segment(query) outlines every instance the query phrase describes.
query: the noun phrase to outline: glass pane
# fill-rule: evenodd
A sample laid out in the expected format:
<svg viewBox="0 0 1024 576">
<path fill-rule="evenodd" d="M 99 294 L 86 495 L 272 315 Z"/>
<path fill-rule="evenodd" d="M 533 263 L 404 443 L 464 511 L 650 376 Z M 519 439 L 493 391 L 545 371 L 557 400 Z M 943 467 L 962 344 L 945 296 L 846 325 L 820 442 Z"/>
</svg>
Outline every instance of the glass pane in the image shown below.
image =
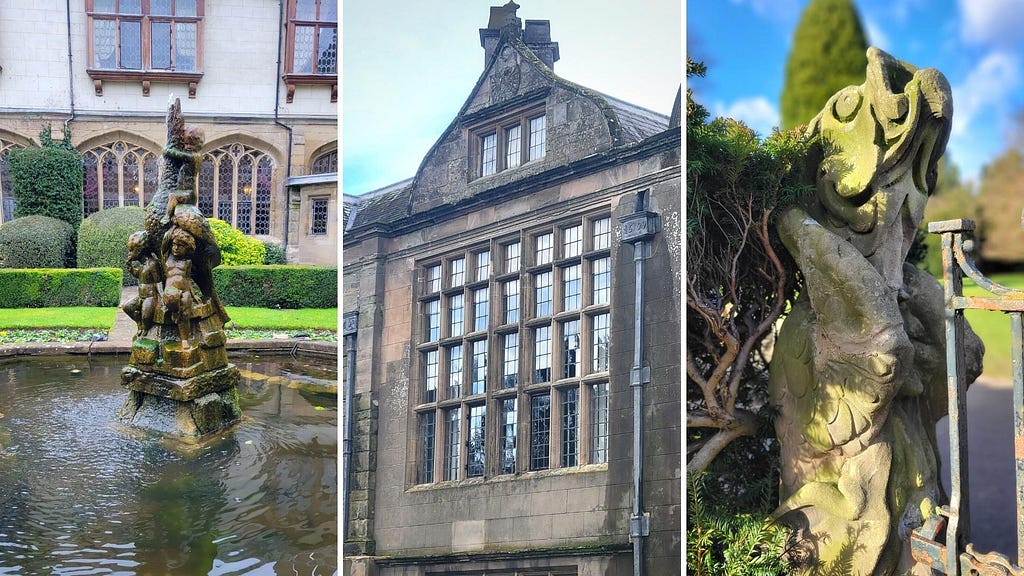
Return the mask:
<svg viewBox="0 0 1024 576">
<path fill-rule="evenodd" d="M 128 22 L 124 21 L 120 23 L 120 67 L 126 69 L 142 69 L 141 50 L 141 22 Z"/>
<path fill-rule="evenodd" d="M 335 74 L 337 67 L 337 28 L 332 27 L 326 28 L 319 29 L 317 68 L 316 74 Z"/>
<path fill-rule="evenodd" d="M 202 162 L 198 178 L 198 206 L 203 215 L 209 218 L 214 217 L 213 210 L 214 186 L 214 166 L 212 160 L 207 156 Z"/>
<path fill-rule="evenodd" d="M 230 158 L 226 157 L 222 157 L 218 172 L 218 205 L 217 218 L 223 220 L 229 224 L 233 224 L 232 215 L 232 207 L 233 197 L 232 192 L 234 184 L 233 164 Z"/>
<path fill-rule="evenodd" d="M 272 163 L 269 157 L 264 156 L 259 161 L 257 165 L 255 200 L 254 234 L 270 234 L 271 183 L 272 173 Z M 326 228 L 328 215 L 327 208 L 327 201 L 323 200 L 324 233 L 326 234 Z"/>
<path fill-rule="evenodd" d="M 324 22 L 337 22 L 337 3 L 333 0 L 320 0 L 320 8 L 319 21 Z"/>
<path fill-rule="evenodd" d="M 316 20 L 316 0 L 296 0 L 296 19 L 303 20 Z"/>
<path fill-rule="evenodd" d="M 116 68 L 116 28 L 115 21 L 109 20 L 93 20 L 93 32 L 94 44 L 93 48 L 95 59 L 94 65 L 98 68 L 112 69 Z"/>
<path fill-rule="evenodd" d="M 482 137 L 481 144 L 482 152 L 481 175 L 484 176 L 495 173 L 496 169 L 496 134 L 489 134 Z"/>
<path fill-rule="evenodd" d="M 175 14 L 179 16 L 197 16 L 196 7 L 196 0 L 176 0 L 175 5 Z"/>
<path fill-rule="evenodd" d="M 151 45 L 152 57 L 152 68 L 157 69 L 169 69 L 171 66 L 171 27 L 170 23 L 164 22 L 154 22 L 152 25 Z"/>
<path fill-rule="evenodd" d="M 139 198 L 142 192 L 138 175 L 138 158 L 133 154 L 129 154 L 124 158 L 123 175 L 124 197 L 124 205 L 138 206 L 140 202 Z"/>
<path fill-rule="evenodd" d="M 520 126 L 518 125 L 506 129 L 506 168 L 512 168 L 518 166 L 520 163 L 521 143 L 520 132 Z"/>
<path fill-rule="evenodd" d="M 549 394 L 531 396 L 530 449 L 530 470 L 547 469 L 549 464 L 550 405 L 550 398 Z"/>
<path fill-rule="evenodd" d="M 296 73 L 312 73 L 313 69 L 313 46 L 315 31 L 315 27 L 305 26 L 297 26 L 295 29 L 294 52 L 292 67 L 292 71 Z"/>
<path fill-rule="evenodd" d="M 99 210 L 98 198 L 99 178 L 96 154 L 90 152 L 86 152 L 83 158 L 83 200 L 84 216 L 88 216 L 93 213 Z M 7 217 L 7 207 L 5 203 L 5 220 Z M 13 209 L 10 214 L 13 216 Z"/>
<path fill-rule="evenodd" d="M 101 197 L 102 195 L 102 208 L 107 209 L 119 206 L 119 201 L 118 194 L 119 190 L 118 181 L 118 161 L 112 153 L 108 152 L 103 155 L 101 164 L 102 174 L 101 180 L 102 184 Z"/>
<path fill-rule="evenodd" d="M 486 423 L 485 406 L 472 406 L 469 410 L 469 428 L 467 470 L 467 477 L 476 477 L 484 475 L 485 465 L 485 435 Z"/>
<path fill-rule="evenodd" d="M 422 483 L 428 483 L 433 482 L 434 439 L 435 433 L 435 412 L 428 412 L 420 415 L 421 421 L 421 430 L 422 446 L 420 476 L 419 481 Z"/>
<path fill-rule="evenodd" d="M 150 5 L 150 15 L 171 15 L 171 0 L 151 0 Z"/>
<path fill-rule="evenodd" d="M 154 154 L 147 154 L 145 157 L 143 171 L 143 206 L 148 205 L 157 189 L 158 183 L 158 163 Z"/>
<path fill-rule="evenodd" d="M 93 12 L 115 13 L 115 0 L 94 0 Z"/>
<path fill-rule="evenodd" d="M 196 70 L 196 65 L 197 25 L 194 23 L 175 23 L 175 56 L 174 65 L 176 70 L 181 71 L 192 71 Z"/>
<path fill-rule="evenodd" d="M 141 0 L 120 0 L 118 12 L 122 14 L 142 14 L 141 4 Z"/>
</svg>

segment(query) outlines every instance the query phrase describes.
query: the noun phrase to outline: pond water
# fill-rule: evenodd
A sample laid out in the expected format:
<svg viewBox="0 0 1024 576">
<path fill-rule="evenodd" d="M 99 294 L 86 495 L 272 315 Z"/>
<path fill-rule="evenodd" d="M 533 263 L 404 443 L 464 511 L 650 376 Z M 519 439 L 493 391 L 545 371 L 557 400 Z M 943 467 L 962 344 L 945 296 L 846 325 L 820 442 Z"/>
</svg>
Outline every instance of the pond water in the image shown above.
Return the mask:
<svg viewBox="0 0 1024 576">
<path fill-rule="evenodd" d="M 337 397 L 309 391 L 337 375 L 298 364 L 288 358 L 266 361 L 231 358 L 244 375 L 239 390 L 244 417 L 242 423 L 190 452 L 153 435 L 126 432 L 111 421 L 127 395 L 119 383 L 123 358 L 51 357 L 0 363 L 0 533 L 0 574 L 124 575 L 173 574 L 331 575 L 337 573 Z"/>
</svg>

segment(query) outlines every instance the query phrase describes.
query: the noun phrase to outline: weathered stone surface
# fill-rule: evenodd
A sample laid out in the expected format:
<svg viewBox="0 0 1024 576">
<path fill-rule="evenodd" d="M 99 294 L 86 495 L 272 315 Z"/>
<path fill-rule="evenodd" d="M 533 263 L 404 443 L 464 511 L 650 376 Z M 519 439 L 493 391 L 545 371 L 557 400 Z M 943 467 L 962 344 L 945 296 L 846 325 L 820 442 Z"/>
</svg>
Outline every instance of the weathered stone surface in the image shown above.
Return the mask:
<svg viewBox="0 0 1024 576">
<path fill-rule="evenodd" d="M 934 278 L 904 262 L 934 183 L 936 166 L 949 134 L 952 110 L 950 86 L 935 69 L 920 70 L 871 47 L 865 83 L 839 91 L 812 122 L 809 131 L 819 136 L 817 194 L 805 206 L 792 209 L 778 220 L 778 232 L 804 275 L 805 287 L 780 331 L 771 366 L 770 395 L 780 414 L 775 425 L 781 445 L 782 472 L 781 503 L 774 515 L 796 531 L 797 545 L 791 552 L 808 573 L 888 574 L 910 570 L 909 536 L 941 499 L 934 434 L 934 423 L 945 414 L 946 399 L 942 292 Z M 972 331 L 964 341 L 970 379 L 979 375 L 982 346 Z"/>
<path fill-rule="evenodd" d="M 235 388 L 240 380 L 239 372 L 234 366 L 230 365 L 189 378 L 177 378 L 157 373 L 148 372 L 131 365 L 125 367 L 122 371 L 122 385 L 130 390 L 147 394 L 161 396 L 179 401 L 188 401 L 197 399 L 207 394 Z"/>
</svg>

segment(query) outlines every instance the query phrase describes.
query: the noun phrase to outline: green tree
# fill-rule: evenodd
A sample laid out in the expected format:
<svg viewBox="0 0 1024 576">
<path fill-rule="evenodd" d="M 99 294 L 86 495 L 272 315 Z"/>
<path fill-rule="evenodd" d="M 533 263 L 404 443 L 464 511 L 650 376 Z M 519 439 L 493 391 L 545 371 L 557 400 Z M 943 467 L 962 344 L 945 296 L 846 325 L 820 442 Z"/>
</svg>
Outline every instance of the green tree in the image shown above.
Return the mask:
<svg viewBox="0 0 1024 576">
<path fill-rule="evenodd" d="M 702 472 L 728 446 L 741 437 L 761 435 L 767 424 L 767 365 L 759 347 L 794 295 L 798 280 L 796 267 L 774 231 L 774 219 L 783 209 L 814 189 L 804 168 L 811 143 L 798 131 L 775 132 L 763 141 L 743 123 L 725 117 L 706 122 L 708 113 L 687 94 L 687 202 L 686 291 L 687 313 L 687 472 Z M 700 66 L 688 60 L 688 76 L 704 72 Z"/>
<path fill-rule="evenodd" d="M 980 259 L 988 271 L 1020 267 L 1024 260 L 1024 233 L 1021 229 L 1021 213 L 1024 208 L 1024 197 L 1020 194 L 1024 184 L 1024 150 L 1016 147 L 1010 147 L 983 169 L 980 181 L 977 203 L 978 236 L 981 240 Z"/>
<path fill-rule="evenodd" d="M 782 128 L 789 129 L 809 122 L 822 108 L 830 97 L 841 88 L 862 83 L 867 62 L 866 56 L 867 42 L 856 10 L 851 0 L 811 0 L 805 9 L 795 32 L 791 50 L 787 59 L 784 83 L 780 103 Z"/>
</svg>

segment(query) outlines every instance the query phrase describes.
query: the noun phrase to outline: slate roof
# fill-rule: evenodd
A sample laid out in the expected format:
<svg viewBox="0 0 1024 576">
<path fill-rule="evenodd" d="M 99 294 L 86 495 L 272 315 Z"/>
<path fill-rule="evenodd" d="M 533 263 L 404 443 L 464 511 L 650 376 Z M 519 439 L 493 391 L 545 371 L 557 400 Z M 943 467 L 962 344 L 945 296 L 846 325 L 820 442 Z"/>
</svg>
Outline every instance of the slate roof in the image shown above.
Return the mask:
<svg viewBox="0 0 1024 576">
<path fill-rule="evenodd" d="M 597 92 L 598 95 L 606 100 L 616 115 L 622 128 L 623 143 L 632 143 L 639 142 L 647 138 L 664 131 L 669 128 L 669 117 L 664 115 L 613 97 L 603 93 Z"/>
<path fill-rule="evenodd" d="M 411 202 L 411 195 L 413 178 L 404 180 L 359 196 L 349 196 L 344 198 L 343 203 L 344 231 L 360 226 L 373 223 L 382 224 L 387 224 L 408 215 Z"/>
</svg>

